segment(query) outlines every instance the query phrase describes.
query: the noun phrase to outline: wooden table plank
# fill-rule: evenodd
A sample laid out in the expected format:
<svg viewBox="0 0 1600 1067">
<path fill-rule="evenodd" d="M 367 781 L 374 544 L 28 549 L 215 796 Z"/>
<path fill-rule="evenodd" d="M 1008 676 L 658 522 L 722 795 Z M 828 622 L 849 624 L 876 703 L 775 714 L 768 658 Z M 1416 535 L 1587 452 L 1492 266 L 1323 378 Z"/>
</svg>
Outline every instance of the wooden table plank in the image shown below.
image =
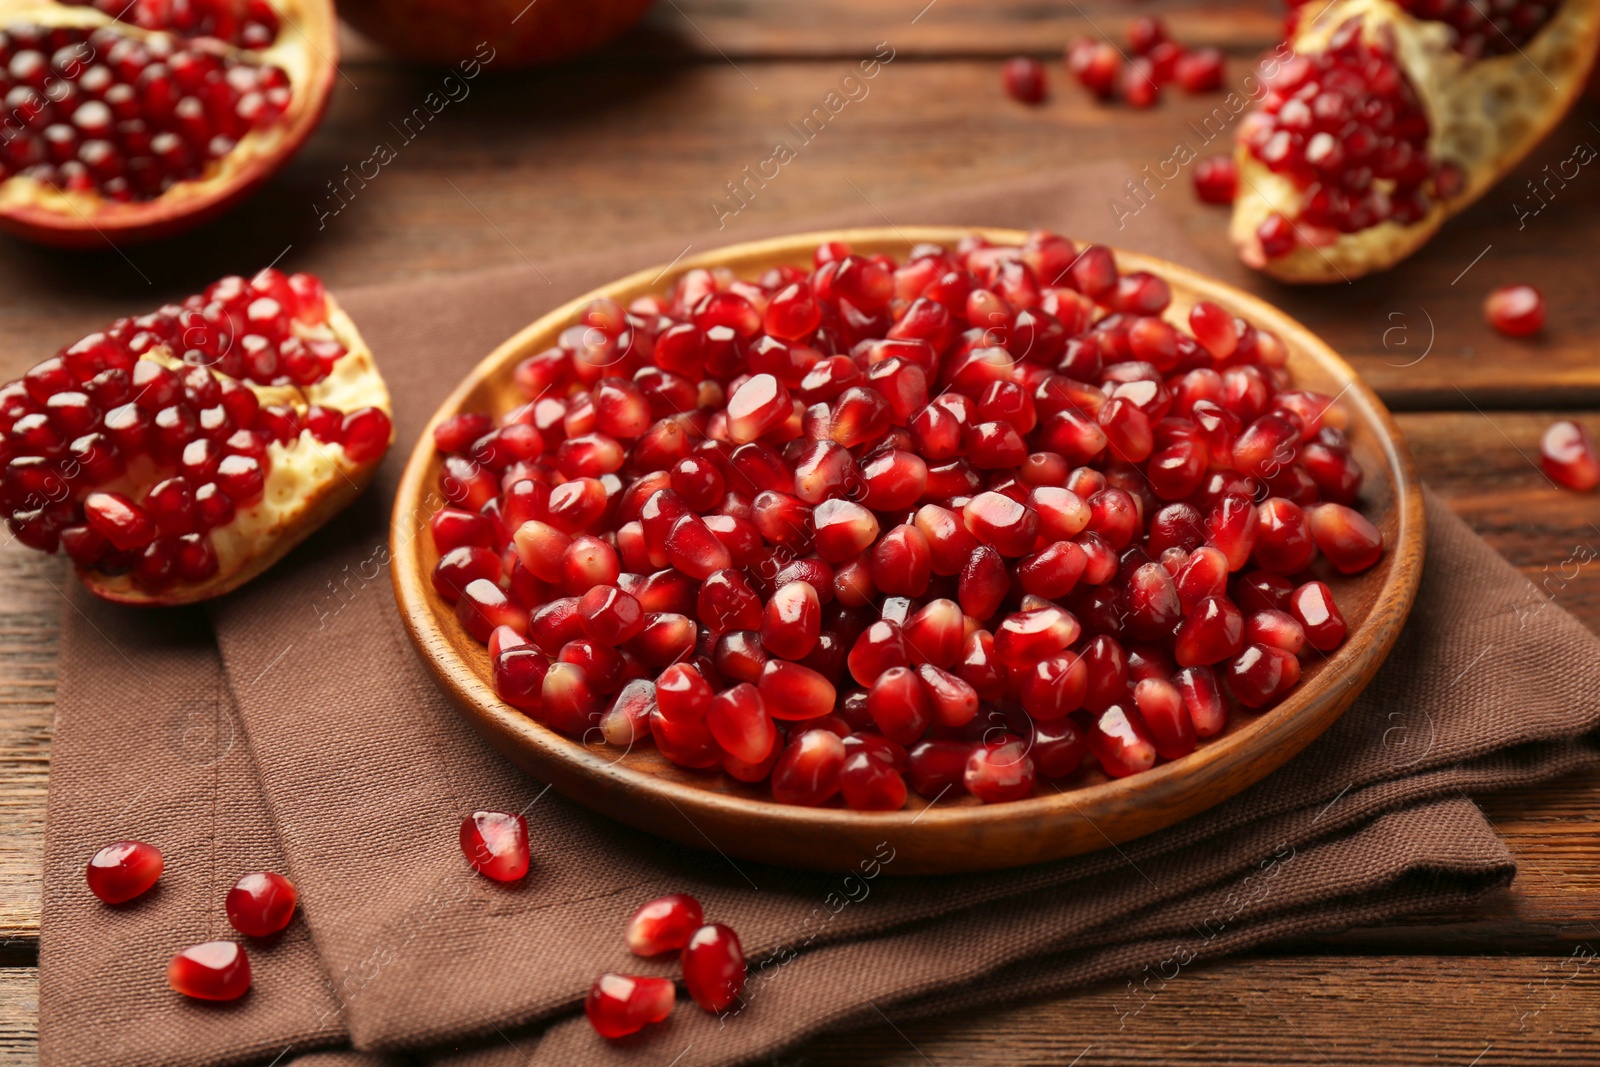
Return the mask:
<svg viewBox="0 0 1600 1067">
<path fill-rule="evenodd" d="M 1072 997 L 1030 1001 L 942 1019 L 910 1020 L 888 1015 L 857 1031 L 823 1037 L 770 1061 L 776 1067 L 828 1064 L 834 1067 L 916 1067 L 957 1064 L 985 1067 L 1079 1063 L 1087 1067 L 1160 1064 L 1170 1067 L 1209 1067 L 1229 1063 L 1350 1065 L 1492 1067 L 1545 1063 L 1590 1064 L 1600 1057 L 1600 1035 L 1592 1024 L 1600 1001 L 1600 971 L 1587 946 L 1571 953 L 1531 957 L 1468 956 L 1444 958 L 1336 957 L 1291 960 L 1250 955 L 1191 966 L 1163 987 L 1153 982 L 1141 1008 L 1126 984 L 1143 975 L 1107 982 Z M 32 1067 L 37 1061 L 35 1032 L 37 978 L 31 969 L 0 968 L 0 1067 Z"/>
<path fill-rule="evenodd" d="M 1218 0 L 1144 0 L 1136 6 L 1120 0 L 1050 3 L 1027 0 L 902 0 L 865 4 L 848 0 L 815 0 L 809 3 L 775 3 L 770 0 L 680 0 L 675 4 L 657 4 L 641 28 L 618 46 L 625 53 L 663 50 L 719 58 L 821 56 L 851 54 L 866 44 L 887 40 L 906 53 L 935 57 L 1018 54 L 1059 55 L 1067 41 L 1077 36 L 1103 32 L 1122 44 L 1126 22 L 1138 14 L 1162 16 L 1175 38 L 1194 46 L 1210 43 L 1239 51 L 1267 47 L 1281 40 L 1282 6 L 1270 0 L 1245 0 L 1235 3 Z"/>
<path fill-rule="evenodd" d="M 586 63 L 552 72 L 479 79 L 464 102 L 448 107 L 408 145 L 390 127 L 438 85 L 438 74 L 368 63 L 350 71 L 359 92 L 341 87 L 327 123 L 282 177 L 223 221 L 164 244 L 80 256 L 0 240 L 0 329 L 10 342 L 0 361 L 10 373 L 118 312 L 144 310 L 159 299 L 182 295 L 229 271 L 273 261 L 322 274 L 334 288 L 505 264 L 546 262 L 565 251 L 710 228 L 727 183 L 771 154 L 773 142 L 838 86 L 850 62 L 669 63 L 620 67 Z M 1600 232 L 1600 168 L 1589 167 L 1521 232 L 1512 206 L 1520 183 L 1598 134 L 1588 124 L 1600 111 L 1587 104 L 1521 170 L 1398 271 L 1333 289 L 1285 288 L 1233 262 L 1224 240 L 1225 212 L 1198 204 L 1184 174 L 1153 195 L 1216 260 L 1220 275 L 1278 302 L 1328 339 L 1398 408 L 1600 407 L 1600 362 L 1591 358 L 1590 339 L 1600 332 L 1600 305 L 1591 299 L 1593 235 Z M 1087 105 L 1075 89 L 1034 110 L 1002 98 L 996 62 L 891 63 L 725 227 L 729 242 L 764 224 L 870 202 L 881 205 L 941 188 L 1049 173 L 1073 161 L 1120 158 L 1157 168 L 1218 98 L 1176 97 L 1150 113 Z M 1501 339 L 1481 324 L 1481 297 L 1494 284 L 1526 279 L 1544 286 L 1552 308 L 1546 336 L 1534 342 Z M 361 164 L 383 138 L 400 145 L 396 158 L 335 214 L 326 183 Z M 637 175 L 648 166 L 650 194 L 641 196 Z"/>
</svg>

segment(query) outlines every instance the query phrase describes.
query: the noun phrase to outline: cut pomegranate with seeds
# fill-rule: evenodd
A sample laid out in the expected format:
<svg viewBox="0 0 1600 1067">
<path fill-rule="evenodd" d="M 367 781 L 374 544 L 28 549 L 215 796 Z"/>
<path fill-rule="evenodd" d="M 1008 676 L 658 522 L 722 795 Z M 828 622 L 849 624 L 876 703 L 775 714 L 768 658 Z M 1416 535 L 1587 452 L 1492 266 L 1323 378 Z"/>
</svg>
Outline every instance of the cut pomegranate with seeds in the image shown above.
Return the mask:
<svg viewBox="0 0 1600 1067">
<path fill-rule="evenodd" d="M 732 929 L 722 924 L 709 924 L 701 927 L 692 934 L 682 952 L 680 961 L 686 989 L 699 1006 L 709 1012 L 722 1012 L 738 1000 L 744 989 L 746 978 L 746 963 L 739 939 Z"/>
<path fill-rule="evenodd" d="M 1512 0 L 1492 9 L 1465 3 L 1408 0 L 1378 7 L 1350 0 L 1316 6 L 1313 19 L 1304 0 L 1292 0 L 1286 45 L 1263 69 L 1263 93 L 1239 125 L 1241 183 L 1231 230 L 1243 261 L 1288 282 L 1336 282 L 1389 268 L 1423 245 L 1445 221 L 1477 200 L 1529 153 L 1582 92 L 1580 84 L 1600 45 L 1600 12 L 1568 4 L 1522 3 Z M 1516 52 L 1525 70 L 1495 59 L 1503 52 Z"/>
<path fill-rule="evenodd" d="M 1551 424 L 1541 437 L 1540 452 L 1542 469 L 1552 480 L 1565 487 L 1580 491 L 1593 490 L 1600 482 L 1600 457 L 1588 432 L 1577 423 L 1562 420 Z"/>
<path fill-rule="evenodd" d="M 333 6 L 320 0 L 256 0 L 248 4 L 201 0 L 183 4 L 61 0 L 14 15 L 3 27 L 9 78 L 7 103 L 16 122 L 0 160 L 0 183 L 5 186 L 0 226 L 46 244 L 85 248 L 109 240 L 118 245 L 177 232 L 218 214 L 254 190 L 293 155 L 321 118 L 336 72 L 337 38 Z M 255 323 L 291 314 L 286 305 L 304 291 L 284 287 L 259 297 L 272 305 L 254 309 L 247 293 L 223 290 L 222 303 Z M 287 362 L 288 352 L 251 349 L 250 356 Z M 318 211 L 325 218 L 339 212 L 344 202 L 332 196 Z"/>
<path fill-rule="evenodd" d="M 107 904 L 120 904 L 140 896 L 156 884 L 163 870 L 164 862 L 162 854 L 155 846 L 139 841 L 122 841 L 105 846 L 96 852 L 87 865 L 86 877 L 90 890 Z"/>
<path fill-rule="evenodd" d="M 243 996 L 250 989 L 251 969 L 244 947 L 234 942 L 221 940 L 202 943 L 186 949 L 173 958 L 168 967 L 168 985 L 175 991 L 191 998 L 210 1001 L 231 1001 Z"/>
<path fill-rule="evenodd" d="M 266 937 L 283 930 L 291 921 L 297 902 L 297 891 L 291 882 L 283 876 L 272 872 L 252 872 L 241 877 L 229 891 L 225 899 L 225 911 L 231 925 L 240 932 L 249 936 Z"/>
<path fill-rule="evenodd" d="M 474 869 L 485 876 L 497 881 L 514 881 L 523 877 L 530 867 L 530 855 L 526 818 L 522 815 L 480 810 L 466 817 L 461 824 L 460 841 L 463 852 Z"/>
<path fill-rule="evenodd" d="M 668 978 L 622 975 L 609 972 L 598 977 L 591 986 L 584 1003 L 585 1014 L 594 1030 L 603 1037 L 610 1039 L 622 1038 L 638 1032 L 648 1025 L 666 1020 L 676 1003 L 676 992 L 673 982 Z"/>
<path fill-rule="evenodd" d="M 369 481 L 392 436 L 387 391 L 356 329 L 314 278 L 268 269 L 249 280 L 226 277 L 201 294 L 146 315 L 121 319 L 71 345 L 1 390 L 0 505 L 17 540 L 44 552 L 65 548 L 85 586 L 102 598 L 133 604 L 182 604 L 221 595 L 263 571 L 345 504 Z M 458 507 L 434 525 L 446 553 L 495 541 L 470 510 Z M 251 351 L 311 345 L 313 366 L 302 379 L 252 359 Z M 265 322 L 249 316 L 250 307 L 280 298 L 290 303 Z M 312 413 L 325 412 L 337 423 L 319 438 Z M 355 408 L 342 412 L 327 405 L 336 399 Z M 456 591 L 465 581 L 435 582 Z"/>
<path fill-rule="evenodd" d="M 645 903 L 634 914 L 628 923 L 625 936 L 628 947 L 635 955 L 647 957 L 681 949 L 687 944 L 693 933 L 703 925 L 703 912 L 700 903 L 693 897 L 686 894 L 670 894 Z"/>
<path fill-rule="evenodd" d="M 1518 284 L 1495 289 L 1486 299 L 1484 307 L 1486 321 L 1500 333 L 1512 337 L 1529 337 L 1543 329 L 1546 315 L 1546 305 L 1543 295 L 1532 286 Z"/>
<path fill-rule="evenodd" d="M 1077 772 L 1089 752 L 1110 776 L 1134 775 L 1223 733 L 1233 702 L 1280 700 L 1299 676 L 1276 655 L 1337 648 L 1346 635 L 1330 590 L 1300 573 L 1321 554 L 1332 569 L 1369 567 L 1382 553 L 1382 539 L 1355 508 L 1362 477 L 1332 398 L 1290 387 L 1285 343 L 1212 301 L 1183 304 L 1165 279 L 1147 271 L 1122 272 L 1111 250 L 1038 233 L 1017 249 L 976 241 L 915 252 L 907 264 L 827 246 L 811 262 L 746 279 L 698 270 L 628 308 L 592 302 L 552 348 L 522 360 L 511 376 L 526 403 L 499 414 L 458 413 L 435 425 L 441 506 L 428 525 L 437 555 L 433 584 L 470 636 L 485 644 L 500 699 L 565 737 L 626 748 L 648 741 L 670 763 L 764 786 L 775 802 L 867 812 L 901 810 L 910 791 L 1005 803 Z M 192 528 L 202 496 L 182 469 L 145 498 L 100 500 L 63 542 L 74 553 L 133 551 Z M 54 430 L 32 396 L 67 374 L 66 364 L 44 366 L 0 399 L 17 437 Z M 196 382 L 144 372 L 165 408 Z M 1158 40 L 1145 58 L 1172 78 L 1183 52 Z M 316 438 L 344 424 L 319 408 L 294 417 Z M 58 402 L 56 416 L 75 427 L 81 401 Z M 188 424 L 176 415 L 144 422 L 142 433 Z"/>
<path fill-rule="evenodd" d="M 1028 57 L 1017 57 L 1007 61 L 1002 68 L 1002 79 L 1005 90 L 1013 99 L 1026 104 L 1040 104 L 1045 98 L 1048 91 L 1047 76 L 1043 65 L 1036 60 Z"/>
</svg>

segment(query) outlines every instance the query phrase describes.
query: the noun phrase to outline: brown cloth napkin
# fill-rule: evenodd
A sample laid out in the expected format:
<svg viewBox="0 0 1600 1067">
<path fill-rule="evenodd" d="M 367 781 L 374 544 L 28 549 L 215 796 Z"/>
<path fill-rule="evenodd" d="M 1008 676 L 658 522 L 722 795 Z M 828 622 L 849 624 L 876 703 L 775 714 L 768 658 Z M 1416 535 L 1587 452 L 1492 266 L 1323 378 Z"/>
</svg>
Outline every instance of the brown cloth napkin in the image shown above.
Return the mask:
<svg viewBox="0 0 1600 1067">
<path fill-rule="evenodd" d="M 892 855 L 841 856 L 839 875 L 787 871 L 684 848 L 606 821 L 517 771 L 475 736 L 431 682 L 400 626 L 387 574 L 387 509 L 409 445 L 449 387 L 498 342 L 548 308 L 614 276 L 679 254 L 682 240 L 524 268 L 340 294 L 379 357 L 396 400 L 400 443 L 363 499 L 266 576 L 208 609 L 128 612 L 67 591 L 47 835 L 40 1008 L 44 1064 L 388 1063 L 390 1052 L 453 1065 L 612 1063 L 736 1064 L 767 1056 L 824 1029 L 945 1011 L 1120 978 L 1128 988 L 1106 1030 L 1129 1024 L 1142 1004 L 1201 960 L 1277 939 L 1463 905 L 1512 879 L 1513 859 L 1466 794 L 1549 777 L 1593 762 L 1600 711 L 1600 649 L 1586 629 L 1553 605 L 1431 497 L 1427 567 L 1412 618 L 1390 660 L 1337 727 L 1269 779 L 1197 818 L 1117 849 L 1017 871 L 945 878 L 894 878 Z M 741 934 L 752 969 L 746 1004 L 730 1018 L 712 1018 L 685 1000 L 667 1023 L 618 1044 L 599 1040 L 576 1011 L 592 978 L 605 969 L 670 974 L 673 964 L 635 960 L 622 946 L 621 927 L 641 900 L 687 890 Z M 1104 166 L 785 227 L 933 223 L 1045 227 L 1195 263 L 1170 221 L 1150 206 L 1119 233 L 1106 206 L 1128 171 Z M 189 1002 L 164 988 L 165 961 L 188 943 L 228 935 L 221 897 L 241 872 L 283 869 L 299 887 L 303 910 L 275 945 L 250 944 L 255 986 L 243 1001 L 220 1007 Z M 526 811 L 536 855 L 524 882 L 507 887 L 475 876 L 461 859 L 455 836 L 463 815 L 477 808 Z M 169 865 L 158 890 L 119 909 L 104 908 L 86 892 L 81 865 L 100 844 L 130 835 L 158 843 Z M 759 235 L 753 226 L 695 240 L 695 250 Z"/>
</svg>

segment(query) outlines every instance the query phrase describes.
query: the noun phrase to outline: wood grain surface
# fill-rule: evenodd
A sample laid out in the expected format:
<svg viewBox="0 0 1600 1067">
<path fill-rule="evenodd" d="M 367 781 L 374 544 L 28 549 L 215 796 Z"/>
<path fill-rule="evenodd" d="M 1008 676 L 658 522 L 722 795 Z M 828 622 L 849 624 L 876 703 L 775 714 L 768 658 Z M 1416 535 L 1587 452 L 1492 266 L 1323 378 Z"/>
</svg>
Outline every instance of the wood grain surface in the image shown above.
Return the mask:
<svg viewBox="0 0 1600 1067">
<path fill-rule="evenodd" d="M 727 228 L 730 242 L 752 218 L 767 222 L 1111 158 L 1157 165 L 1216 101 L 1173 94 L 1153 111 L 1092 107 L 1054 66 L 1052 100 L 1037 110 L 1014 105 L 999 92 L 998 63 L 1016 51 L 1052 56 L 1073 34 L 1101 30 L 1118 39 L 1131 12 L 1164 12 L 1179 36 L 1225 46 L 1236 83 L 1276 32 L 1276 3 L 1265 0 L 1060 0 L 811 0 L 663 0 L 641 28 L 608 52 L 552 71 L 481 77 L 334 216 L 325 184 L 356 164 L 440 81 L 437 73 L 392 65 L 355 39 L 326 124 L 280 178 L 225 220 L 161 245 L 68 256 L 0 238 L 0 376 L 8 377 L 103 322 L 267 262 L 322 273 L 332 288 L 520 262 L 705 229 L 722 189 L 882 41 L 896 58 Z M 1438 915 L 1195 968 L 1119 1031 L 1115 988 L 927 1022 L 890 1022 L 826 1039 L 777 1061 L 786 1064 L 1144 1064 L 1515 1064 L 1600 1062 L 1594 1027 L 1600 980 L 1584 953 L 1600 946 L 1600 772 L 1486 798 L 1483 806 L 1520 861 L 1516 885 L 1469 916 Z M 1399 271 L 1333 289 L 1298 292 L 1261 279 L 1230 261 L 1221 211 L 1195 202 L 1184 175 L 1155 194 L 1227 279 L 1278 304 L 1329 340 L 1396 411 L 1422 477 L 1557 604 L 1600 632 L 1600 568 L 1569 562 L 1600 551 L 1600 498 L 1556 490 L 1534 466 L 1539 433 L 1560 410 L 1600 432 L 1600 316 L 1593 251 L 1600 238 L 1600 174 L 1586 167 L 1532 216 L 1525 182 L 1568 159 L 1579 142 L 1600 145 L 1600 106 L 1585 100 L 1528 162 Z M 33 1064 L 39 876 L 63 566 L 11 544 L 0 549 L 0 1066 Z M 1550 299 L 1550 327 L 1536 342 L 1511 342 L 1483 327 L 1479 304 L 1489 287 L 1517 280 L 1538 284 Z"/>
</svg>

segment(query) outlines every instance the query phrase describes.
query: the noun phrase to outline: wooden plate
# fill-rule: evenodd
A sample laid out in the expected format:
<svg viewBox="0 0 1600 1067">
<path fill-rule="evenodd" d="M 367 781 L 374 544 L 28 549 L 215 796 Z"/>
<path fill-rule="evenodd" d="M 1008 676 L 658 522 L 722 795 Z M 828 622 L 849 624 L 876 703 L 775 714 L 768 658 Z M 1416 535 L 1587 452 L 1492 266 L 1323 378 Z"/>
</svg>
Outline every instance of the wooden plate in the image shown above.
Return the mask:
<svg viewBox="0 0 1600 1067">
<path fill-rule="evenodd" d="M 1335 396 L 1349 416 L 1352 447 L 1366 474 L 1361 507 L 1383 532 L 1388 549 L 1380 564 L 1362 575 L 1331 582 L 1351 629 L 1347 640 L 1330 658 L 1308 663 L 1302 681 L 1283 703 L 1263 715 L 1237 715 L 1224 733 L 1203 743 L 1194 753 L 1129 779 L 1108 779 L 1095 767 L 1021 802 L 985 806 L 968 797 L 929 805 L 914 795 L 903 811 L 870 813 L 785 806 L 762 798 L 762 791 L 714 773 L 678 769 L 649 746 L 623 752 L 600 743 L 583 745 L 547 729 L 495 697 L 487 652 L 464 632 L 450 606 L 433 593 L 429 576 L 437 558 L 425 525 L 436 504 L 440 459 L 429 431 L 418 442 L 402 478 L 392 524 L 393 579 L 405 624 L 432 672 L 475 727 L 514 762 L 578 802 L 630 825 L 697 848 L 714 848 L 732 857 L 832 871 L 850 869 L 886 844 L 895 850 L 891 873 L 914 874 L 1005 868 L 1079 854 L 1150 833 L 1209 808 L 1275 770 L 1331 725 L 1366 685 L 1391 648 L 1412 605 L 1423 559 L 1424 511 L 1411 461 L 1388 411 L 1346 363 L 1296 321 L 1253 296 L 1169 262 L 1118 251 L 1122 270 L 1153 270 L 1168 281 L 1175 297 L 1168 316 L 1185 323 L 1190 305 L 1207 298 L 1285 340 L 1297 385 Z M 733 246 L 621 279 L 549 313 L 496 349 L 450 394 L 430 425 L 462 410 L 504 411 L 521 402 L 510 377 L 518 360 L 550 346 L 589 300 L 604 295 L 622 303 L 665 287 L 689 269 L 724 266 L 747 278 L 781 262 L 810 267 L 812 251 L 822 241 L 845 240 L 858 252 L 884 252 L 900 258 L 918 241 L 952 245 L 973 229 L 940 227 L 811 233 Z M 996 243 L 1020 243 L 1023 232 L 981 229 Z"/>
</svg>

